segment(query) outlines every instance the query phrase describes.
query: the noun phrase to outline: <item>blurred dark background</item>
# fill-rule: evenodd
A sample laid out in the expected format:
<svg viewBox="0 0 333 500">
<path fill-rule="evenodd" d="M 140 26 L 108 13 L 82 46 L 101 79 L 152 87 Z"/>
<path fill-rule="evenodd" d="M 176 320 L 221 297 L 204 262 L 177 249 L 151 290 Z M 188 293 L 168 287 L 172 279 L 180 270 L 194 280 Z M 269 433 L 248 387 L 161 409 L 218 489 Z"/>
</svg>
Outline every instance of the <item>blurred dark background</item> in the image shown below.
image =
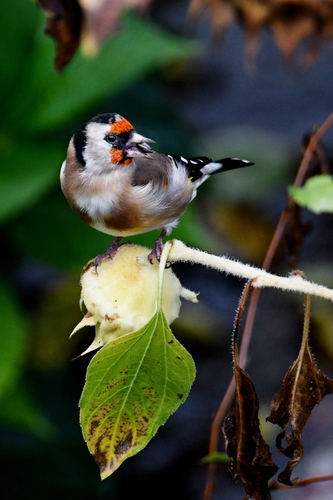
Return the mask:
<svg viewBox="0 0 333 500">
<path fill-rule="evenodd" d="M 2 112 L 0 118 L 0 236 L 1 240 L 0 287 L 1 342 L 0 357 L 0 473 L 2 498 L 95 499 L 126 500 L 130 498 L 201 500 L 206 478 L 206 467 L 199 460 L 207 454 L 211 422 L 232 375 L 230 340 L 233 318 L 244 283 L 197 266 L 175 265 L 175 271 L 185 286 L 201 293 L 199 305 L 185 303 L 172 330 L 193 356 L 197 367 L 197 378 L 188 399 L 140 454 L 126 461 L 114 475 L 101 483 L 97 468 L 82 439 L 78 417 L 78 404 L 90 355 L 71 361 L 90 343 L 93 333 L 67 340 L 79 319 L 79 275 L 86 262 L 109 247 L 110 238 L 89 228 L 72 213 L 59 188 L 59 172 L 70 137 L 83 122 L 99 112 L 116 111 L 129 119 L 139 132 L 156 140 L 156 147 L 160 152 L 214 157 L 235 156 L 255 161 L 255 168 L 226 173 L 207 182 L 172 236 L 212 253 L 223 254 L 260 266 L 280 215 L 287 202 L 287 186 L 293 183 L 304 148 L 303 137 L 321 124 L 333 108 L 333 55 L 331 45 L 324 44 L 309 67 L 298 64 L 298 51 L 289 62 L 281 55 L 269 30 L 263 30 L 254 66 L 250 72 L 243 55 L 248 36 L 239 22 L 231 25 L 218 43 L 212 43 L 210 19 L 203 15 L 193 24 L 187 18 L 188 1 L 156 0 L 146 17 L 126 14 L 122 30 L 102 47 L 97 57 L 86 59 L 79 53 L 60 76 L 53 67 L 54 42 L 43 34 L 44 16 L 38 6 L 26 0 L 14 0 L 0 3 Z M 256 386 L 261 405 L 262 432 L 273 448 L 277 429 L 265 422 L 271 400 L 289 366 L 297 356 L 302 329 L 303 298 L 297 295 L 270 290 L 262 293 L 247 370 Z M 295 473 L 298 478 L 333 473 L 332 395 L 314 410 L 304 433 L 305 456 Z M 302 269 L 310 279 L 333 288 L 332 259 L 333 234 L 331 214 L 316 216 L 304 210 L 301 219 L 311 227 L 295 267 Z M 321 370 L 333 377 L 332 305 L 322 300 L 313 300 L 311 344 Z M 273 493 L 273 499 L 309 499 L 324 500 L 332 498 L 330 482 Z M 225 464 L 220 464 L 213 499 L 241 499 L 244 494 L 241 485 L 234 484 Z M 282 244 L 273 272 L 288 274 L 287 253 Z M 333 151 L 331 130 L 322 141 L 329 164 Z M 147 234 L 132 239 L 150 247 L 157 234 Z M 273 451 L 275 463 L 284 468 L 285 460 Z"/>
</svg>

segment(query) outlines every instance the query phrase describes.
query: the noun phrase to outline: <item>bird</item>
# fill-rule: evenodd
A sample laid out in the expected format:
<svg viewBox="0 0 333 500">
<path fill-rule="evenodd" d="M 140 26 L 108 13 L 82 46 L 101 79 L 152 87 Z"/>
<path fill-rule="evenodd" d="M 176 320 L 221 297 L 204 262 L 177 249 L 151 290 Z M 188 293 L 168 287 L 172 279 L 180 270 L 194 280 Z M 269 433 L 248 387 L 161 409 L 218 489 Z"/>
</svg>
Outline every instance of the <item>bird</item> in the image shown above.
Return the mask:
<svg viewBox="0 0 333 500">
<path fill-rule="evenodd" d="M 212 175 L 218 173 L 254 165 L 251 161 L 238 158 L 226 158 L 214 161 L 210 157 L 201 156 L 189 158 L 180 155 L 164 154 L 154 151 L 150 145 L 155 141 L 138 133 L 130 122 L 118 113 L 101 113 L 86 122 L 71 138 L 67 151 L 67 156 L 61 167 L 60 180 L 62 191 L 72 209 L 79 215 L 81 219 L 97 230 L 116 237 L 106 252 L 94 258 L 96 268 L 108 257 L 112 258 L 115 254 L 122 238 L 156 230 L 160 233 L 148 258 L 151 264 L 155 258 L 159 261 L 163 248 L 163 238 L 170 235 L 180 218 L 197 194 L 197 188 Z"/>
</svg>

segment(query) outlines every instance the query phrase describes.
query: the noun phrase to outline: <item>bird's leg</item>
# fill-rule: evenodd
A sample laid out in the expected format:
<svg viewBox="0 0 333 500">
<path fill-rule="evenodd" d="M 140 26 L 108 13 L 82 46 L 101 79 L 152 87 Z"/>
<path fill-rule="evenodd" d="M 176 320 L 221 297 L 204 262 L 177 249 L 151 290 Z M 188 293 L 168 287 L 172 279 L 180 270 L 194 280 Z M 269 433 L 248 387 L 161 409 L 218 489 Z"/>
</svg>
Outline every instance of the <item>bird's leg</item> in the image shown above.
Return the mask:
<svg viewBox="0 0 333 500">
<path fill-rule="evenodd" d="M 156 258 L 158 262 L 160 260 L 164 245 L 163 243 L 163 239 L 166 234 L 167 233 L 165 229 L 163 229 L 160 234 L 158 238 L 156 240 L 154 244 L 153 250 L 149 253 L 148 258 L 151 264 L 153 263 L 153 259 Z"/>
<path fill-rule="evenodd" d="M 97 269 L 106 258 L 108 258 L 112 259 L 116 253 L 119 247 L 120 239 L 121 241 L 122 237 L 116 237 L 111 244 L 108 250 L 103 254 L 99 255 L 95 257 L 94 262 L 96 273 Z"/>
</svg>

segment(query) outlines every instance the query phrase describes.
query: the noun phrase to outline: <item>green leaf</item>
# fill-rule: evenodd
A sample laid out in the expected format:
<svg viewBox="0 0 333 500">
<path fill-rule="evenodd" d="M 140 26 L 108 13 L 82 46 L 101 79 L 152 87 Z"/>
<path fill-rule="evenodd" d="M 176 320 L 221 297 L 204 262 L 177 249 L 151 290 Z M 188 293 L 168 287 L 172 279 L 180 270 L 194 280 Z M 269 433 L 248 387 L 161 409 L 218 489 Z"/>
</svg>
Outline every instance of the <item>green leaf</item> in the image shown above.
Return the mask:
<svg viewBox="0 0 333 500">
<path fill-rule="evenodd" d="M 325 212 L 333 213 L 333 177 L 329 175 L 318 175 L 307 180 L 303 187 L 295 187 L 293 186 L 289 188 L 289 192 L 297 204 L 305 207 L 317 214 Z"/>
<path fill-rule="evenodd" d="M 26 328 L 22 318 L 22 313 L 19 309 L 14 297 L 11 292 L 5 284 L 0 282 L 0 307 L 1 313 L 0 317 L 1 323 L 1 339 L 0 362 L 1 369 L 0 372 L 0 397 L 12 386 L 16 383 L 20 374 L 24 355 L 26 347 Z"/>
<path fill-rule="evenodd" d="M 230 459 L 226 453 L 218 452 L 214 452 L 207 455 L 201 459 L 201 463 L 206 464 L 206 463 L 215 462 L 224 462 L 226 463 L 230 461 Z"/>
<path fill-rule="evenodd" d="M 41 37 L 29 87 L 35 90 L 34 111 L 29 118 L 32 128 L 43 130 L 48 127 L 58 126 L 70 120 L 83 109 L 91 107 L 100 100 L 122 89 L 133 81 L 140 78 L 152 69 L 178 58 L 184 58 L 194 54 L 198 47 L 196 43 L 167 33 L 155 26 L 150 22 L 129 12 L 124 18 L 120 33 L 102 46 L 98 55 L 93 58 L 84 58 L 82 54 L 77 54 L 61 76 L 55 73 L 52 64 L 54 48 L 50 41 Z M 44 61 L 50 61 L 47 66 Z"/>
<path fill-rule="evenodd" d="M 90 451 L 94 456 L 99 466 L 102 480 L 107 477 L 116 470 L 125 459 L 134 455 L 144 448 L 156 432 L 186 399 L 195 376 L 195 366 L 191 356 L 173 335 L 163 313 L 160 309 L 143 328 L 132 333 L 123 336 L 103 347 L 92 360 L 88 368 L 86 382 L 80 402 L 80 421 L 84 438 Z"/>
</svg>

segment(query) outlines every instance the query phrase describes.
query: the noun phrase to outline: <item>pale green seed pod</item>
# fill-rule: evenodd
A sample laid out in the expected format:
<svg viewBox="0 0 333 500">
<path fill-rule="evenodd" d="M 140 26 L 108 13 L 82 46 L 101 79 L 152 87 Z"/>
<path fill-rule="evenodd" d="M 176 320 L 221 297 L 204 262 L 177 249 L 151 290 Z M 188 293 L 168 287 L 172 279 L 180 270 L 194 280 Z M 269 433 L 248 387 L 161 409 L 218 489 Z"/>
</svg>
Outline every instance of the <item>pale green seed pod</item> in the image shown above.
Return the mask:
<svg viewBox="0 0 333 500">
<path fill-rule="evenodd" d="M 95 326 L 95 339 L 84 354 L 100 347 L 123 335 L 139 329 L 149 321 L 156 311 L 159 265 L 150 263 L 147 258 L 149 250 L 138 245 L 122 245 L 113 258 L 106 258 L 96 271 L 92 261 L 85 268 L 81 277 L 81 307 L 87 313 L 71 334 L 72 335 L 85 326 Z M 180 282 L 171 269 L 165 269 L 164 274 L 162 298 L 162 309 L 169 325 L 178 317 L 181 304 L 180 296 L 197 303 L 197 295 L 181 286 Z"/>
</svg>

